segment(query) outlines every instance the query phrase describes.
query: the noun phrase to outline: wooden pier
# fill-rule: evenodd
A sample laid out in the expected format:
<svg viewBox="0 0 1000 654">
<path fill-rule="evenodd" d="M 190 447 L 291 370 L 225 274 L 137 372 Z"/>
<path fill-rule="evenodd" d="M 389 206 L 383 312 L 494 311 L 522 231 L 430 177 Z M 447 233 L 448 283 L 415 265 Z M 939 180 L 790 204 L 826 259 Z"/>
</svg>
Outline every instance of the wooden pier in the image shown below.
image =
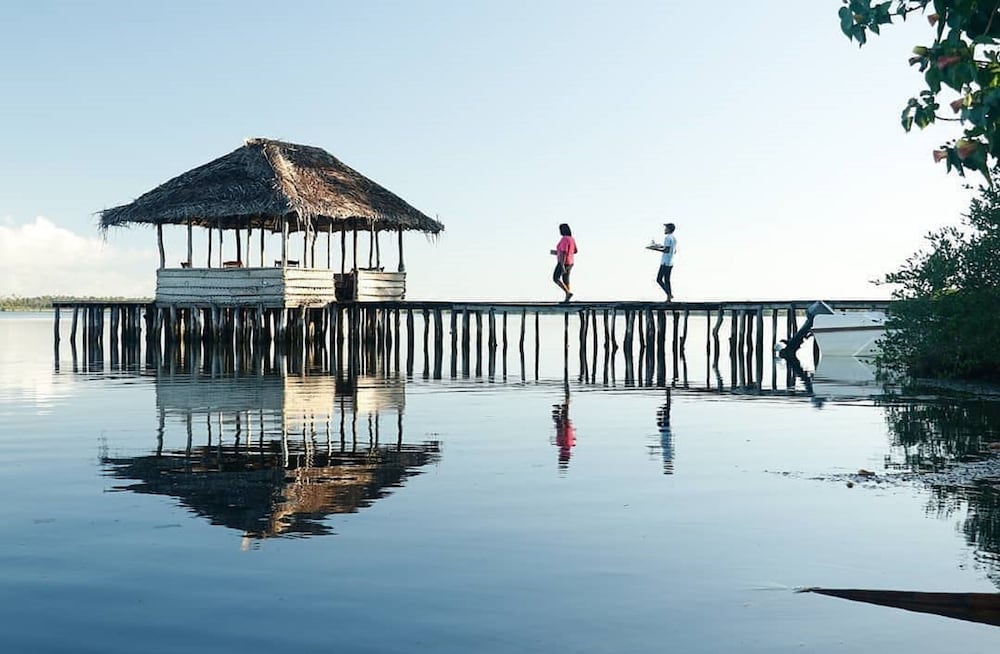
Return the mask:
<svg viewBox="0 0 1000 654">
<path fill-rule="evenodd" d="M 255 366 L 266 360 L 301 370 L 313 364 L 349 377 L 391 371 L 413 375 L 418 353 L 422 352 L 422 375 L 428 378 L 498 376 L 507 377 L 508 352 L 516 347 L 522 377 L 538 379 L 543 331 L 551 338 L 553 320 L 562 319 L 564 367 L 568 375 L 571 342 L 576 345 L 581 376 L 594 383 L 602 360 L 605 379 L 613 374 L 615 355 L 624 355 L 624 382 L 667 384 L 669 359 L 674 380 L 689 355 L 698 350 L 715 369 L 724 351 L 734 380 L 761 380 L 765 360 L 772 355 L 778 341 L 792 336 L 805 316 L 805 309 L 815 300 L 678 302 L 609 301 L 580 303 L 424 301 L 336 302 L 317 307 L 271 308 L 260 305 L 172 304 L 145 301 L 113 302 L 83 300 L 54 303 L 54 329 L 57 366 L 63 312 L 71 312 L 70 345 L 75 363 L 81 349 L 85 366 L 103 365 L 105 348 L 109 349 L 111 367 L 153 366 L 196 349 L 207 356 L 224 351 L 237 368 Z M 888 310 L 887 300 L 826 300 L 837 310 Z M 697 335 L 688 326 L 694 316 L 703 330 Z M 540 327 L 544 315 L 549 328 Z"/>
</svg>

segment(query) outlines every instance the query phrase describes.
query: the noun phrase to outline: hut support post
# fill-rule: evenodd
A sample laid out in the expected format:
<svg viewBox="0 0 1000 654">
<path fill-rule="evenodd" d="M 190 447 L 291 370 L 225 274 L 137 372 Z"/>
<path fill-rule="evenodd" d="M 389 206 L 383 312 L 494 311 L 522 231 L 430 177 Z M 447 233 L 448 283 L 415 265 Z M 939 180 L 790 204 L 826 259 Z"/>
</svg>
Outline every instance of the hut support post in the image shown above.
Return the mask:
<svg viewBox="0 0 1000 654">
<path fill-rule="evenodd" d="M 159 256 L 159 269 L 165 269 L 165 253 L 163 241 L 163 229 L 161 223 L 157 223 L 157 237 Z"/>
<path fill-rule="evenodd" d="M 398 272 L 405 272 L 404 256 L 403 241 L 403 230 L 399 228 L 398 233 L 398 251 L 399 255 Z"/>
<path fill-rule="evenodd" d="M 341 230 L 341 274 L 346 274 L 346 231 Z"/>
<path fill-rule="evenodd" d="M 265 266 L 265 230 L 262 224 L 260 231 L 260 264 L 262 268 Z"/>
<path fill-rule="evenodd" d="M 193 252 L 193 226 L 192 219 L 189 217 L 187 224 L 187 254 L 186 259 L 188 266 L 192 266 Z"/>
<path fill-rule="evenodd" d="M 282 236 L 281 259 L 282 268 L 287 267 L 288 232 L 289 234 L 287 217 L 282 217 Z"/>
<path fill-rule="evenodd" d="M 327 239 L 327 269 L 332 269 L 332 238 L 333 226 L 332 222 L 328 224 Z"/>
</svg>

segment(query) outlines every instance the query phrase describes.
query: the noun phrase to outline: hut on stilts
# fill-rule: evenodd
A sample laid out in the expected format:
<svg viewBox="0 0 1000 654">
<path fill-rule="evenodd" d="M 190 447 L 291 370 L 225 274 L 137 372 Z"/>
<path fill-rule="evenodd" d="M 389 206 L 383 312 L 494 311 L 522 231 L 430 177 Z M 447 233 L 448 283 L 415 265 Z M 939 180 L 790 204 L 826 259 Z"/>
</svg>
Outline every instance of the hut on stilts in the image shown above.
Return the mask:
<svg viewBox="0 0 1000 654">
<path fill-rule="evenodd" d="M 171 179 L 129 203 L 99 212 L 102 230 L 139 224 L 156 225 L 159 253 L 155 301 L 160 306 L 298 308 L 324 306 L 336 300 L 399 300 L 405 297 L 406 275 L 403 254 L 403 231 L 417 231 L 436 236 L 444 226 L 320 148 L 261 138 L 250 138 L 237 150 Z M 187 254 L 174 266 L 168 266 L 163 237 L 164 224 L 187 229 Z M 385 232 L 397 234 L 399 259 L 396 271 L 386 270 L 378 238 Z M 193 257 L 193 231 L 196 226 L 207 232 L 207 256 L 201 266 Z M 268 259 L 265 253 L 265 235 L 281 233 L 280 258 Z M 359 233 L 367 235 L 369 248 L 367 266 L 358 258 Z M 340 265 L 337 273 L 332 256 L 334 233 L 340 234 Z M 326 233 L 326 258 L 317 260 L 316 248 L 319 235 Z M 301 234 L 301 250 L 295 252 L 292 234 Z M 231 249 L 226 253 L 224 234 L 233 234 Z M 254 247 L 255 230 L 259 238 L 259 248 Z M 352 235 L 349 259 L 347 233 Z"/>
</svg>

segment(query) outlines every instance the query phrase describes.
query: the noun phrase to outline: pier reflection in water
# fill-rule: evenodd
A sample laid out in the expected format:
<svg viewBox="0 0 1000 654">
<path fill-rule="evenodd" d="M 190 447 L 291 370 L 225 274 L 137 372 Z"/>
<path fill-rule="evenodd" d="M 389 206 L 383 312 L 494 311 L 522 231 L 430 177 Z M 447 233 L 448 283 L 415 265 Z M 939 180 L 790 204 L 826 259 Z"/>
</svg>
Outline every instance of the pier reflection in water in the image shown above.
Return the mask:
<svg viewBox="0 0 1000 654">
<path fill-rule="evenodd" d="M 333 533 L 326 516 L 357 511 L 403 485 L 406 479 L 440 458 L 439 442 L 405 443 L 403 430 L 404 390 L 402 381 L 366 378 L 347 380 L 326 376 L 293 377 L 270 374 L 241 377 L 225 371 L 205 377 L 197 368 L 163 368 L 155 379 L 159 423 L 153 452 L 139 456 L 104 455 L 101 460 L 107 475 L 123 482 L 113 489 L 172 496 L 189 509 L 214 524 L 240 530 L 248 540 L 282 536 L 303 536 Z"/>
<path fill-rule="evenodd" d="M 805 586 L 987 592 L 997 580 L 997 504 L 983 485 L 952 486 L 946 476 L 952 463 L 986 454 L 999 418 L 988 404 L 938 396 L 888 397 L 867 381 L 855 386 L 827 360 L 801 362 L 801 375 L 768 355 L 753 360 L 753 385 L 731 379 L 727 356 L 716 369 L 691 346 L 675 380 L 645 386 L 646 357 L 632 386 L 623 383 L 623 350 L 611 358 L 605 382 L 600 348 L 594 377 L 592 328 L 588 333 L 586 377 L 579 365 L 576 315 L 570 315 L 569 340 L 561 340 L 564 316 L 542 317 L 541 380 L 525 382 L 517 372 L 516 340 L 506 379 L 499 348 L 494 379 L 486 357 L 480 377 L 450 379 L 446 348 L 442 380 L 433 379 L 434 355 L 425 381 L 419 345 L 409 376 L 405 346 L 397 375 L 394 354 L 358 376 L 344 375 L 322 350 L 247 357 L 236 348 L 193 346 L 161 354 L 157 366 L 119 364 L 71 374 L 65 345 L 62 371 L 52 375 L 47 338 L 28 367 L 11 347 L 0 353 L 0 396 L 0 436 L 7 446 L 4 487 L 10 498 L 4 552 L 16 651 L 52 650 L 59 634 L 102 651 L 126 651 L 162 638 L 165 648 L 337 647 L 349 651 L 382 646 L 443 652 L 612 647 L 629 651 L 754 651 L 875 649 L 918 651 L 994 651 L 996 634 L 990 627 L 790 591 Z M 572 421 L 573 437 L 568 465 L 560 471 L 559 424 L 564 415 Z M 381 469 L 352 454 L 377 450 L 382 463 L 399 451 L 420 453 Z M 909 477 L 894 483 L 892 472 L 943 475 L 933 491 Z M 260 624 L 328 624 L 330 629 L 260 630 Z M 844 484 L 861 466 L 876 471 L 873 479 Z M 51 387 L 43 397 L 26 370 Z M 551 606 L 568 628 L 552 630 Z M 251 552 L 234 553 L 241 535 Z M 301 538 L 335 532 L 338 538 Z M 94 442 L 105 444 L 95 462 Z"/>
</svg>

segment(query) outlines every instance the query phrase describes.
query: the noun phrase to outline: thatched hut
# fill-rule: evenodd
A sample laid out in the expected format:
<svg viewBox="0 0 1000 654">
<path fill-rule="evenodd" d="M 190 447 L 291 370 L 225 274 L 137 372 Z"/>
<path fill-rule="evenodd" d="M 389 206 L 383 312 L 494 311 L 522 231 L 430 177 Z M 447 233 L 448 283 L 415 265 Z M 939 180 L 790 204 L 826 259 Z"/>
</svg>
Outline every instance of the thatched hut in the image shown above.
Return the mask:
<svg viewBox="0 0 1000 654">
<path fill-rule="evenodd" d="M 233 152 L 169 180 L 130 203 L 99 212 L 101 229 L 142 224 L 156 225 L 160 258 L 157 276 L 157 302 L 237 304 L 250 300 L 266 306 L 304 306 L 333 300 L 335 276 L 342 290 L 341 299 L 365 299 L 366 290 L 377 289 L 373 298 L 400 299 L 405 292 L 405 268 L 403 260 L 403 231 L 419 231 L 432 235 L 440 233 L 444 226 L 320 148 L 254 137 Z M 167 267 L 163 241 L 163 225 L 178 225 L 187 228 L 187 255 L 178 268 Z M 396 272 L 387 272 L 382 264 L 379 234 L 392 231 L 398 235 L 399 262 Z M 193 260 L 193 227 L 208 231 L 206 266 L 197 268 Z M 272 267 L 265 259 L 265 234 L 281 232 L 281 254 Z M 340 232 L 341 265 L 339 275 L 332 272 L 332 233 Z M 360 265 L 358 257 L 358 232 L 369 236 L 368 265 Z M 326 267 L 316 264 L 316 240 L 324 232 L 327 236 Z M 290 254 L 289 235 L 294 232 L 302 233 L 302 251 L 299 257 Z M 235 256 L 227 259 L 223 253 L 225 232 L 235 234 Z M 260 244 L 256 267 L 251 266 L 253 230 L 259 230 Z M 351 267 L 348 263 L 347 233 L 352 232 Z M 213 242 L 217 233 L 218 252 L 213 258 Z"/>
</svg>

